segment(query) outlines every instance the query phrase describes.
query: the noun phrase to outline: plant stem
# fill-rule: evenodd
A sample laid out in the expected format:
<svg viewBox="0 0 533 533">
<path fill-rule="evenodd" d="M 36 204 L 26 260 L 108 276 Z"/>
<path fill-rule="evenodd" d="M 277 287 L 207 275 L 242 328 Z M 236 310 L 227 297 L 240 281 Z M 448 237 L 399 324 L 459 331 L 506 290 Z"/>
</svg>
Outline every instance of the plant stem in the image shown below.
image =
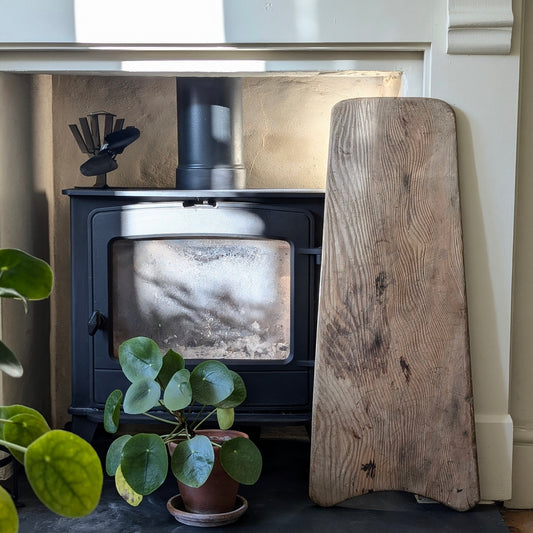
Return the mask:
<svg viewBox="0 0 533 533">
<path fill-rule="evenodd" d="M 27 448 L 10 442 L 2 439 L 0 439 L 0 445 L 2 445 L 24 453 L 26 453 L 27 449 Z"/>
<path fill-rule="evenodd" d="M 159 417 L 152 415 L 148 413 L 142 413 L 146 416 L 159 421 L 174 425 L 176 425 L 176 423 L 172 421 Z"/>
<path fill-rule="evenodd" d="M 199 423 L 194 426 L 193 431 L 196 431 L 200 425 L 204 422 L 211 416 L 216 412 L 216 408 L 213 410 L 204 417 Z"/>
<path fill-rule="evenodd" d="M 196 415 L 191 425 L 192 426 L 198 427 L 196 424 L 199 418 L 205 409 L 206 407 L 206 405 L 202 405 L 202 406 L 199 411 Z"/>
<path fill-rule="evenodd" d="M 15 423 L 10 419 L 0 419 L 0 423 Z"/>
</svg>

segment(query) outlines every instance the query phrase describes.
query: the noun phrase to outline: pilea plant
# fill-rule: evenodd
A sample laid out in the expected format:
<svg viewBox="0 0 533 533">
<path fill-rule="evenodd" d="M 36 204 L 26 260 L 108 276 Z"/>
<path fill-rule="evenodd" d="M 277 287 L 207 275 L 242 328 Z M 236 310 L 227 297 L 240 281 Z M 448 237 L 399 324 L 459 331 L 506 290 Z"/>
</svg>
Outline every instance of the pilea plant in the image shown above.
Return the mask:
<svg viewBox="0 0 533 533">
<path fill-rule="evenodd" d="M 95 450 L 85 441 L 76 435 L 62 430 L 51 430 L 43 416 L 37 410 L 21 405 L 0 406 L 0 445 L 5 446 L 17 461 L 23 464 L 27 478 L 37 497 L 55 513 L 69 517 L 79 517 L 89 514 L 96 506 L 100 497 L 103 480 L 102 466 Z M 48 263 L 17 249 L 0 249 L 0 297 L 14 298 L 22 301 L 26 309 L 29 300 L 40 300 L 48 297 L 53 287 L 53 275 Z M 0 532 L 5 533 L 16 533 L 18 529 L 18 515 L 12 498 L 4 488 L 0 487 Z M 15 355 L 4 343 L 0 341 L 0 370 L 14 377 L 21 377 L 23 373 L 22 365 Z"/>
<path fill-rule="evenodd" d="M 246 389 L 242 378 L 220 361 L 212 360 L 201 362 L 191 372 L 186 368 L 183 357 L 171 349 L 163 356 L 158 346 L 152 339 L 137 336 L 122 343 L 119 348 L 119 360 L 123 373 L 131 383 L 125 394 L 119 389 L 113 391 L 107 398 L 104 413 L 104 428 L 111 433 L 117 433 L 121 408 L 127 414 L 134 415 L 143 414 L 164 424 L 168 424 L 169 430 L 166 434 L 146 433 L 119 436 L 109 447 L 106 459 L 106 469 L 108 474 L 115 477 L 117 490 L 129 504 L 138 505 L 144 495 L 152 493 L 165 481 L 170 463 L 171 471 L 178 480 L 191 487 L 199 487 L 206 481 L 212 471 L 214 460 L 213 446 L 220 446 L 220 460 L 225 471 L 239 483 L 254 484 L 259 477 L 262 466 L 261 452 L 250 439 L 238 437 L 227 440 L 221 445 L 210 441 L 207 436 L 196 434 L 200 426 L 211 417 L 216 416 L 220 429 L 229 429 L 234 423 L 234 409 L 246 399 Z M 169 462 L 166 445 L 171 442 L 178 442 Z"/>
</svg>

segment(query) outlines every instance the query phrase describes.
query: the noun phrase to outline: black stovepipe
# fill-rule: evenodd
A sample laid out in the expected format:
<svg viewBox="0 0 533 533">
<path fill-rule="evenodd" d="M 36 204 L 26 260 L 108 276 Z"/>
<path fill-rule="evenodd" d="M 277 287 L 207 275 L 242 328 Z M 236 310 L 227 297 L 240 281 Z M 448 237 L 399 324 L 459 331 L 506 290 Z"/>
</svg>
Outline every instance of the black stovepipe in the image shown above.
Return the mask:
<svg viewBox="0 0 533 533">
<path fill-rule="evenodd" d="M 245 179 L 242 151 L 242 94 L 240 78 L 218 77 L 183 77 L 177 79 L 178 149 L 178 165 L 176 173 L 176 188 L 184 190 L 211 189 L 239 189 L 244 187 Z"/>
</svg>

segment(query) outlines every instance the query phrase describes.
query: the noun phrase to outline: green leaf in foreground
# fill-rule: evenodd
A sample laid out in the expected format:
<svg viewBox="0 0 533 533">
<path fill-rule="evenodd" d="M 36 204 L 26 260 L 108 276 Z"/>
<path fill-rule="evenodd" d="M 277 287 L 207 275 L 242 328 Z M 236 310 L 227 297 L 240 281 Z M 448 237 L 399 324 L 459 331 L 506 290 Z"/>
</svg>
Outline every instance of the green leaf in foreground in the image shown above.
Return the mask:
<svg viewBox="0 0 533 533">
<path fill-rule="evenodd" d="M 21 413 L 10 418 L 10 422 L 5 424 L 4 429 L 4 439 L 9 442 L 26 448 L 33 442 L 46 432 L 50 431 L 49 425 L 40 418 L 28 413 Z M 20 463 L 24 464 L 24 453 L 20 451 L 8 446 L 10 452 Z"/>
<path fill-rule="evenodd" d="M 87 442 L 77 435 L 61 430 L 52 430 L 40 437 L 29 446 L 26 452 L 25 467 L 28 480 L 37 497 L 51 510 L 57 514 L 69 517 L 80 517 L 91 513 L 99 502 L 103 480 L 103 474 L 100 461 L 95 451 Z"/>
<path fill-rule="evenodd" d="M 171 411 L 175 411 L 185 409 L 190 404 L 192 397 L 192 390 L 189 379 L 190 379 L 190 371 L 184 368 L 176 372 L 169 381 L 166 387 L 163 397 L 163 401 L 167 409 Z"/>
<path fill-rule="evenodd" d="M 124 500 L 130 505 L 134 507 L 138 506 L 142 502 L 143 496 L 135 491 L 128 483 L 124 477 L 121 470 L 120 465 L 116 471 L 115 480 L 115 484 L 117 491 Z"/>
<path fill-rule="evenodd" d="M 124 446 L 122 452 L 121 467 L 122 473 L 128 484 L 132 487 L 134 491 L 142 495 L 146 495 L 151 493 L 157 489 L 165 480 L 168 470 L 168 454 L 164 443 L 160 436 L 154 434 L 140 433 L 128 440 Z"/>
<path fill-rule="evenodd" d="M 231 428 L 234 422 L 234 408 L 228 408 L 224 409 L 222 408 L 216 408 L 217 419 L 220 429 L 225 430 Z"/>
<path fill-rule="evenodd" d="M 229 369 L 221 361 L 209 360 L 201 363 L 195 367 L 191 373 L 190 380 L 193 393 L 193 399 L 199 403 L 205 405 L 216 405 L 230 396 L 234 389 L 234 381 Z"/>
<path fill-rule="evenodd" d="M 123 393 L 120 389 L 116 389 L 110 393 L 106 401 L 104 411 L 104 427 L 107 432 L 111 433 L 115 433 L 118 429 L 120 414 L 120 410 L 122 402 L 123 397 Z"/>
<path fill-rule="evenodd" d="M 0 406 L 0 419 L 10 419 L 17 415 L 25 413 L 30 414 L 41 420 L 45 424 L 47 424 L 46 420 L 41 413 L 34 409 L 23 405 L 15 404 L 14 405 L 4 406 Z M 0 436 L 3 436 L 3 429 L 6 423 L 0 423 Z"/>
<path fill-rule="evenodd" d="M 2 342 L 0 340 L 0 370 L 13 377 L 17 378 L 23 376 L 23 368 L 20 362 L 10 349 Z"/>
<path fill-rule="evenodd" d="M 200 487 L 207 479 L 212 471 L 214 460 L 214 456 L 213 445 L 207 436 L 201 435 L 197 435 L 191 439 L 184 440 L 177 445 L 173 453 L 171 461 L 171 469 L 177 479 L 190 487 Z"/>
<path fill-rule="evenodd" d="M 239 405 L 246 399 L 247 394 L 246 387 L 243 380 L 240 375 L 230 369 L 230 374 L 233 380 L 234 389 L 232 393 L 226 398 L 220 402 L 216 404 L 216 407 L 224 408 L 225 409 L 237 407 Z"/>
<path fill-rule="evenodd" d="M 156 379 L 161 383 L 162 388 L 166 388 L 167 384 L 175 373 L 185 368 L 185 362 L 182 356 L 173 350 L 169 349 L 163 358 L 162 367 Z"/>
<path fill-rule="evenodd" d="M 130 382 L 133 382 L 141 377 L 155 379 L 158 375 L 161 369 L 163 362 L 163 358 L 160 350 L 158 346 L 153 340 L 146 337 L 136 337 L 123 342 L 119 347 L 119 360 L 123 372 Z"/>
<path fill-rule="evenodd" d="M 243 484 L 250 485 L 254 484 L 259 478 L 262 468 L 262 459 L 260 451 L 252 441 L 243 437 L 238 437 L 224 442 L 220 450 L 220 457 L 221 463 L 225 471 L 234 479 Z"/>
<path fill-rule="evenodd" d="M 18 249 L 0 249 L 0 291 L 2 295 L 7 297 L 14 296 L 9 294 L 10 290 L 15 290 L 19 297 L 30 300 L 39 300 L 49 297 L 53 284 L 53 274 L 51 268 L 46 262 Z"/>
<path fill-rule="evenodd" d="M 151 378 L 140 378 L 133 382 L 127 390 L 124 399 L 124 412 L 128 414 L 141 414 L 150 410 L 158 403 L 161 393 L 161 389 L 159 384 Z"/>
<path fill-rule="evenodd" d="M 122 435 L 113 441 L 109 447 L 106 456 L 106 473 L 110 476 L 114 476 L 118 468 L 119 468 L 122 457 L 122 451 L 124 446 L 128 440 L 132 438 L 130 435 Z"/>
<path fill-rule="evenodd" d="M 0 531 L 3 533 L 18 533 L 18 515 L 12 498 L 4 488 L 0 487 Z"/>
</svg>

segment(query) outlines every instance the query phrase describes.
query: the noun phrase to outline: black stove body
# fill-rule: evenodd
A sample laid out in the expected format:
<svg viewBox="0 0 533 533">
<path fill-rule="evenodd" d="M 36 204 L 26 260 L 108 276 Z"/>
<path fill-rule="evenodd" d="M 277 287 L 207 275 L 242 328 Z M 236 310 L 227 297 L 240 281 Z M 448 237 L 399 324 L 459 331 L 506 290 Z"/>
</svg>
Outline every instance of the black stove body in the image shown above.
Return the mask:
<svg viewBox="0 0 533 533">
<path fill-rule="evenodd" d="M 208 358 L 219 358 L 244 378 L 248 392 L 247 401 L 237 409 L 236 422 L 244 424 L 285 424 L 308 423 L 311 417 L 312 387 L 324 195 L 322 191 L 257 190 L 75 189 L 64 190 L 71 204 L 72 366 L 72 430 L 90 441 L 98 423 L 103 421 L 103 409 L 108 394 L 117 387 L 125 391 L 128 386 L 118 364 L 118 345 L 128 338 L 140 335 L 154 338 L 164 353 L 169 347 L 183 354 L 190 368 Z"/>
</svg>

